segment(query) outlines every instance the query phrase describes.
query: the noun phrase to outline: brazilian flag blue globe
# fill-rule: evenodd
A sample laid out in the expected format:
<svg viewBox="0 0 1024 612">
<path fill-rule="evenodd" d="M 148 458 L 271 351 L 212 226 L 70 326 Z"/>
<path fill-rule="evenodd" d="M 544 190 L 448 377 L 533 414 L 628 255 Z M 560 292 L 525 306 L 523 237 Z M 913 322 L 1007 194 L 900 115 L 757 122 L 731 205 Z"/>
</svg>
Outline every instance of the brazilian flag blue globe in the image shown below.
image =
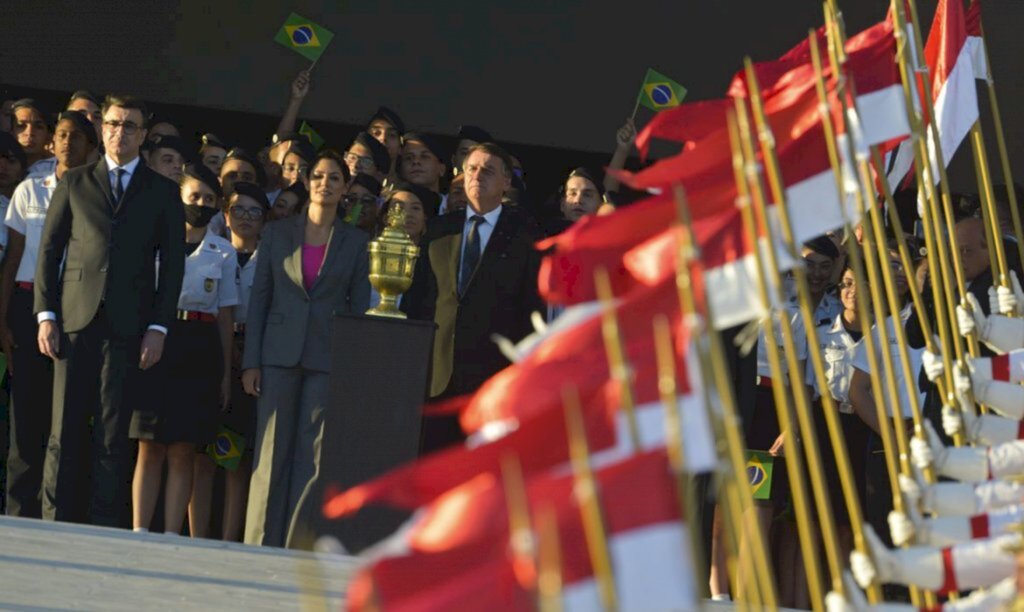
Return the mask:
<svg viewBox="0 0 1024 612">
<path fill-rule="evenodd" d="M 686 88 L 664 75 L 652 69 L 648 69 L 639 96 L 639 103 L 652 110 L 657 111 L 675 107 L 681 103 L 687 92 Z"/>
<path fill-rule="evenodd" d="M 333 37 L 333 33 L 315 22 L 292 12 L 274 38 L 275 41 L 314 62 L 320 57 Z"/>
</svg>

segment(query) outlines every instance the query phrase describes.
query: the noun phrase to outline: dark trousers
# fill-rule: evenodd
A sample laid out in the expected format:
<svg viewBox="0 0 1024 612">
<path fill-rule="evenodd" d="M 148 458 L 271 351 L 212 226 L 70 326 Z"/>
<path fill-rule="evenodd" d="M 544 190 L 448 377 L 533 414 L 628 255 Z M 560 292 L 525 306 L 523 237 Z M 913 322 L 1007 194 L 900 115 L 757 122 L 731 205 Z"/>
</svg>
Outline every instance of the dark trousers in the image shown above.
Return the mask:
<svg viewBox="0 0 1024 612">
<path fill-rule="evenodd" d="M 119 526 L 126 524 L 129 495 L 128 477 L 131 464 L 131 448 L 128 432 L 139 369 L 140 336 L 124 337 L 114 335 L 102 305 L 93 320 L 82 330 L 61 337 L 61 357 L 54 365 L 53 419 L 44 471 L 43 502 L 43 519 L 79 522 L 86 518 L 77 513 L 76 484 L 84 472 L 78 459 L 84 447 L 91 447 L 92 486 L 89 495 L 88 520 L 96 525 Z M 90 440 L 89 420 L 93 420 Z"/>
<path fill-rule="evenodd" d="M 7 515 L 35 518 L 41 518 L 40 498 L 46 447 L 51 425 L 53 377 L 53 361 L 38 351 L 37 327 L 33 313 L 33 294 L 31 290 L 15 288 L 11 298 L 8 315 L 8 324 L 14 337 L 15 347 L 11 356 L 15 370 L 11 380 L 11 400 L 9 409 L 10 443 L 7 461 L 7 504 L 6 511 Z"/>
</svg>

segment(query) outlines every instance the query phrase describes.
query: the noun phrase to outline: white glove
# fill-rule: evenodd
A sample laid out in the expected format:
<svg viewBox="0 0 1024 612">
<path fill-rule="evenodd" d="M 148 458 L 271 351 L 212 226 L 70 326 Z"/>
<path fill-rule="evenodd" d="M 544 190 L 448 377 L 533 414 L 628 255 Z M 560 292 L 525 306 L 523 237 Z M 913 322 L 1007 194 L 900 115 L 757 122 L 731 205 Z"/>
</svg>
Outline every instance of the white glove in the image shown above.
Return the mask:
<svg viewBox="0 0 1024 612">
<path fill-rule="evenodd" d="M 968 364 L 972 372 L 989 379 L 1015 383 L 1024 382 L 1024 349 L 1018 349 L 1009 352 L 1005 355 L 994 357 L 968 357 Z M 1006 370 L 1006 374 L 1000 372 L 997 376 L 996 369 Z M 997 363 L 1002 368 L 997 368 Z"/>
<path fill-rule="evenodd" d="M 992 379 L 992 363 L 991 359 L 968 360 L 971 384 L 977 402 L 989 406 L 1001 414 L 1011 419 L 1020 420 L 1024 417 L 1024 386 L 1008 382 L 996 381 Z"/>
<path fill-rule="evenodd" d="M 943 360 L 941 355 L 929 351 L 925 349 L 922 354 L 922 361 L 923 369 L 929 381 L 934 382 L 944 375 L 945 370 Z"/>
<path fill-rule="evenodd" d="M 1019 316 L 1024 316 L 1024 289 L 1022 289 L 1021 284 L 1014 270 L 1010 270 L 1009 272 L 1011 288 L 1016 299 L 1017 305 L 1017 310 L 1016 314 Z"/>
<path fill-rule="evenodd" d="M 918 468 L 923 470 L 932 465 L 938 474 L 964 482 L 981 482 L 988 479 L 989 469 L 988 449 L 968 447 L 945 447 L 930 422 L 926 420 L 924 424 L 927 442 L 915 437 L 910 440 L 912 462 Z"/>
<path fill-rule="evenodd" d="M 979 504 L 976 494 L 974 485 L 970 484 L 947 482 L 925 485 L 921 484 L 920 474 L 915 474 L 917 479 L 900 473 L 898 477 L 900 488 L 906 498 L 908 506 L 918 507 L 923 511 L 932 514 L 962 516 L 969 516 L 978 512 Z M 993 494 L 997 499 L 1012 498 L 1014 493 L 1007 493 L 1003 495 Z M 1024 498 L 1024 490 L 1020 493 Z"/>
<path fill-rule="evenodd" d="M 948 437 L 952 438 L 965 433 L 964 428 L 964 420 L 961 415 L 960 411 L 948 405 L 942 407 L 941 419 L 943 430 Z"/>
<path fill-rule="evenodd" d="M 1007 316 L 1016 316 L 1020 305 L 1017 300 L 1016 296 L 1011 288 L 1002 286 L 989 287 L 990 303 L 990 312 L 997 313 Z M 992 297 L 995 297 L 995 303 L 992 302 Z"/>
<path fill-rule="evenodd" d="M 825 597 L 825 608 L 826 612 L 860 612 L 861 608 L 857 608 L 841 594 L 831 590 Z"/>
<path fill-rule="evenodd" d="M 890 512 L 887 518 L 891 537 L 894 545 L 898 547 L 902 547 L 913 543 L 918 535 L 915 524 L 906 514 L 894 510 Z"/>
<path fill-rule="evenodd" d="M 967 310 L 962 303 L 956 306 L 956 316 L 960 334 L 965 337 L 975 333 L 984 336 L 987 329 L 987 319 L 975 297 L 971 293 L 967 293 L 966 298 L 971 310 Z"/>
<path fill-rule="evenodd" d="M 942 606 L 943 612 L 986 612 L 1010 610 L 1013 603 L 1017 596 L 1017 587 L 1015 577 L 1009 577 L 986 589 L 980 589 L 955 602 L 949 602 Z"/>
<path fill-rule="evenodd" d="M 944 577 L 943 557 L 941 551 L 930 547 L 916 547 L 894 550 L 887 549 L 869 525 L 865 525 L 863 529 L 865 540 L 871 553 L 870 557 L 856 550 L 850 553 L 850 567 L 856 581 L 864 589 L 876 579 L 881 583 L 890 583 L 919 586 L 933 591 L 942 585 Z"/>
</svg>

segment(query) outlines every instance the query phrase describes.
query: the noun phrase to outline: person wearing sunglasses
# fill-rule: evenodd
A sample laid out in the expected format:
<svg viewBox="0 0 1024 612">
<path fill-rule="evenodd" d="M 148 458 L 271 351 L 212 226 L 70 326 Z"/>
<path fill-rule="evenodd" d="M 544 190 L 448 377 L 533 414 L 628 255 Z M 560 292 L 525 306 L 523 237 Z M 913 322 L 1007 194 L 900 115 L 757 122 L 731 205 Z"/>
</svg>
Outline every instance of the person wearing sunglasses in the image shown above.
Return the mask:
<svg viewBox="0 0 1024 612">
<path fill-rule="evenodd" d="M 209 222 L 218 211 L 221 194 L 218 178 L 204 164 L 189 164 L 184 169 L 180 188 L 185 230 L 184 251 L 185 273 L 164 356 L 160 363 L 142 374 L 137 401 L 130 425 L 130 438 L 138 440 L 139 450 L 132 486 L 133 530 L 148 531 L 161 489 L 162 473 L 166 463 L 167 475 L 164 490 L 164 531 L 179 534 L 188 510 L 190 535 L 203 538 L 209 530 L 210 498 L 207 486 L 194 491 L 194 475 L 208 474 L 212 484 L 212 459 L 196 452 L 214 441 L 222 410 L 226 410 L 230 400 L 230 373 L 234 308 L 238 303 L 238 264 L 234 247 L 227 240 L 207 230 Z M 161 274 L 169 258 L 160 256 Z"/>
</svg>

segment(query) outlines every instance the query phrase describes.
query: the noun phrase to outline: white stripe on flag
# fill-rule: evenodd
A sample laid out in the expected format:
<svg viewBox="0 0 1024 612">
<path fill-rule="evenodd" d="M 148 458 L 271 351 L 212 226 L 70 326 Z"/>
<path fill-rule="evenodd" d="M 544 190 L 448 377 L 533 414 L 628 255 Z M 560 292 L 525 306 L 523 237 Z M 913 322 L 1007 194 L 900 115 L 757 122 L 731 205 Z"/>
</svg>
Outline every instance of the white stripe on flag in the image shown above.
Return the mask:
<svg viewBox="0 0 1024 612">
<path fill-rule="evenodd" d="M 986 56 L 983 37 L 975 36 L 968 36 L 965 43 L 970 55 L 975 79 L 984 80 L 989 81 L 989 68 L 986 61 Z"/>
<path fill-rule="evenodd" d="M 622 610 L 693 610 L 698 607 L 693 563 L 690 557 L 689 537 L 682 522 L 656 524 L 618 534 L 609 539 L 609 550 L 612 560 L 619 606 Z M 565 586 L 563 593 L 563 604 L 566 611 L 589 611 L 602 609 L 596 582 L 593 577 Z"/>
</svg>

